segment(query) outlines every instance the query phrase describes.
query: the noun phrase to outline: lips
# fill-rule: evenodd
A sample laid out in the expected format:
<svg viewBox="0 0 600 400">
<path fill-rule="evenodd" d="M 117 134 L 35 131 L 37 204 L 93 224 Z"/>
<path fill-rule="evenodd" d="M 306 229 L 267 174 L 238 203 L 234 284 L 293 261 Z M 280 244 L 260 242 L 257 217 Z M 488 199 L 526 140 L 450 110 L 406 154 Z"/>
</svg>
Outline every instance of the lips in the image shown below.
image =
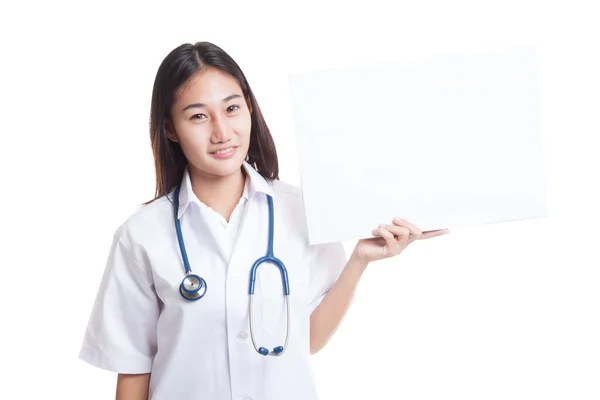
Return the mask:
<svg viewBox="0 0 600 400">
<path fill-rule="evenodd" d="M 231 146 L 226 148 L 225 148 L 210 152 L 210 154 L 218 155 L 227 154 L 232 152 L 238 147 L 236 146 Z"/>
</svg>

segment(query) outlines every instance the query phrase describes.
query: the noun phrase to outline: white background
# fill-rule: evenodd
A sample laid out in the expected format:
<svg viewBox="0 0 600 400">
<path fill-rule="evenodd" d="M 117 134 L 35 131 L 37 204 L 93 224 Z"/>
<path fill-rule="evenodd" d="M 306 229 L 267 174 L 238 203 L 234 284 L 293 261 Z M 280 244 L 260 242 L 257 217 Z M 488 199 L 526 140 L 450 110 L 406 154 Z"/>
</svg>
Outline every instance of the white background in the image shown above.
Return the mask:
<svg viewBox="0 0 600 400">
<path fill-rule="evenodd" d="M 451 54 L 492 45 L 535 44 L 539 50 L 542 128 L 545 142 L 549 218 L 489 225 L 454 231 L 449 235 L 415 244 L 396 259 L 371 265 L 359 285 L 356 302 L 330 344 L 313 359 L 321 399 L 600 399 L 600 289 L 598 155 L 600 90 L 597 11 L 587 2 L 504 1 L 479 1 L 345 2 L 280 2 L 270 5 L 255 1 L 131 3 L 3 2 L 0 7 L 2 140 L 0 150 L 2 233 L 0 271 L 0 357 L 2 363 L 0 399 L 105 399 L 114 397 L 115 376 L 78 361 L 77 355 L 115 228 L 142 202 L 152 198 L 154 178 L 147 126 L 153 77 L 164 55 L 181 43 L 208 40 L 226 49 L 245 71 L 273 134 L 279 151 L 282 180 L 299 184 L 287 78 L 290 71 L 390 59 L 412 59 L 440 54 Z M 355 107 L 361 112 L 356 99 L 332 99 L 330 107 Z"/>
</svg>

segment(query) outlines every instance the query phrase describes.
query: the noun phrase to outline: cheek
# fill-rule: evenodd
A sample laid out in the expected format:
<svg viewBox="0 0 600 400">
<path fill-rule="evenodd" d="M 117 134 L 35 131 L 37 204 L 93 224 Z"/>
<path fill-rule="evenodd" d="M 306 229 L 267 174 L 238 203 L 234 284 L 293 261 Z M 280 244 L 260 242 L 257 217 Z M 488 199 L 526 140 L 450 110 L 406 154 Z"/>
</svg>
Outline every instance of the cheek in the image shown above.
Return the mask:
<svg viewBox="0 0 600 400">
<path fill-rule="evenodd" d="M 180 144 L 184 152 L 195 152 L 206 148 L 206 143 L 208 139 L 209 135 L 207 134 L 206 129 L 204 129 L 200 126 L 187 126 L 181 131 L 179 136 Z"/>
<path fill-rule="evenodd" d="M 239 139 L 240 145 L 248 146 L 250 138 L 251 130 L 251 120 L 249 114 L 248 117 L 242 118 L 238 118 L 233 126 L 235 132 Z"/>
</svg>

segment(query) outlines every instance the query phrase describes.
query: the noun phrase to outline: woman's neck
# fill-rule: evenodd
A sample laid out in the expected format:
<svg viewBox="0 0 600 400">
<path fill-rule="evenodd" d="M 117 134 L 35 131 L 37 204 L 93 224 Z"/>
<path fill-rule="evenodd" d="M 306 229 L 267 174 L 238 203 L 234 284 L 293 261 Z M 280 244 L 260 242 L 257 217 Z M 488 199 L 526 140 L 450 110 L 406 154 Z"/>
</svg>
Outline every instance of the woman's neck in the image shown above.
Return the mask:
<svg viewBox="0 0 600 400">
<path fill-rule="evenodd" d="M 221 215 L 228 221 L 232 213 L 242 196 L 245 184 L 245 172 L 241 169 L 237 172 L 229 176 L 212 178 L 196 172 L 190 168 L 190 175 L 193 192 L 200 201 Z"/>
</svg>

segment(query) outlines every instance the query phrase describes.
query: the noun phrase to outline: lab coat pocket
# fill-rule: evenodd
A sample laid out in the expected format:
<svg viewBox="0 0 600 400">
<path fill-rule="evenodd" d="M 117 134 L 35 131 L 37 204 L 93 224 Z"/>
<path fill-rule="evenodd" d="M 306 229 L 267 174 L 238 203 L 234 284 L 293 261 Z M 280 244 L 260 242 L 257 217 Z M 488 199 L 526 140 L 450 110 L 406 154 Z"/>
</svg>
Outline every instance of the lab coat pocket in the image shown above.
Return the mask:
<svg viewBox="0 0 600 400">
<path fill-rule="evenodd" d="M 283 345 L 283 340 L 285 340 L 287 303 L 284 295 L 283 282 L 279 268 L 271 264 L 265 264 L 259 268 L 258 274 L 258 278 L 260 289 L 260 310 L 262 329 L 267 335 L 279 342 L 277 345 Z M 288 269 L 288 279 L 290 287 L 290 318 L 299 312 L 295 308 L 302 305 L 307 297 L 308 283 L 308 275 L 300 273 L 296 270 L 292 269 Z"/>
</svg>

